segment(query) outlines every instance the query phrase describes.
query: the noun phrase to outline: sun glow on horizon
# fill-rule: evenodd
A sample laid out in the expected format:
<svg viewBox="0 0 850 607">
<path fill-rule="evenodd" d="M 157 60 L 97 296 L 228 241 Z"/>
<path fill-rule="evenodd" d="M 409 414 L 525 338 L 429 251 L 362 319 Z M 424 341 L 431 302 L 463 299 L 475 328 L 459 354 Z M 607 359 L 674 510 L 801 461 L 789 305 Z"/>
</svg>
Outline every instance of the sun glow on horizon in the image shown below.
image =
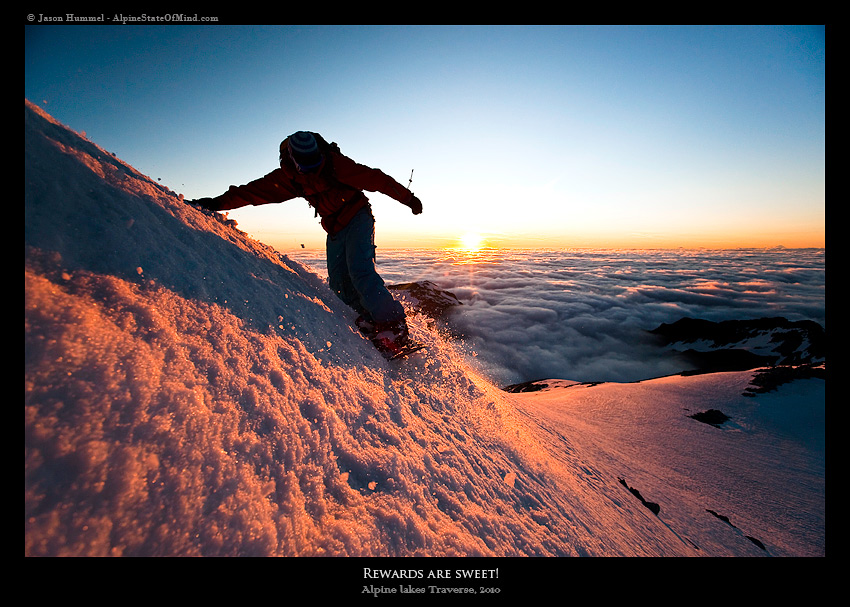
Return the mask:
<svg viewBox="0 0 850 607">
<path fill-rule="evenodd" d="M 485 238 L 480 234 L 476 232 L 467 232 L 460 237 L 459 242 L 459 248 L 466 252 L 478 252 L 485 244 Z"/>
</svg>

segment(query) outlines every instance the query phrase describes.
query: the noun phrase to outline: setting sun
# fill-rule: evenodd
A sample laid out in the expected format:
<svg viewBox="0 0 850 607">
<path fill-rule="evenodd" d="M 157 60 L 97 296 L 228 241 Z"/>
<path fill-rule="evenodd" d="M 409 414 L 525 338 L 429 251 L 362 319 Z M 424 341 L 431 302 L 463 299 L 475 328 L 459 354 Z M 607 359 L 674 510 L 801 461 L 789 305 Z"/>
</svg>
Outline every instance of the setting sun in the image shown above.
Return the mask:
<svg viewBox="0 0 850 607">
<path fill-rule="evenodd" d="M 480 250 L 484 243 L 484 239 L 480 234 L 473 232 L 469 232 L 460 237 L 460 248 L 466 251 L 473 252 Z"/>
</svg>

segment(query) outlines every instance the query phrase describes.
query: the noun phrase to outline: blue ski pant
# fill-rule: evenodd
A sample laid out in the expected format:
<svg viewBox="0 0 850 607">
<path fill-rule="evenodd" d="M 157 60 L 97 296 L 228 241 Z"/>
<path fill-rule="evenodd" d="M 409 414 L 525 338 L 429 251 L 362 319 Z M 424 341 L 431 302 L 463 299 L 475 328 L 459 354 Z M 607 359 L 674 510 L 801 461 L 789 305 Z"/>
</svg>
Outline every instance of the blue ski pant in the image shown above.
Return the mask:
<svg viewBox="0 0 850 607">
<path fill-rule="evenodd" d="M 396 301 L 377 272 L 375 263 L 374 218 L 368 207 L 359 212 L 338 234 L 327 236 L 326 251 L 329 286 L 342 300 L 360 314 L 377 323 L 393 323 L 405 319 L 405 312 L 400 303 Z"/>
</svg>

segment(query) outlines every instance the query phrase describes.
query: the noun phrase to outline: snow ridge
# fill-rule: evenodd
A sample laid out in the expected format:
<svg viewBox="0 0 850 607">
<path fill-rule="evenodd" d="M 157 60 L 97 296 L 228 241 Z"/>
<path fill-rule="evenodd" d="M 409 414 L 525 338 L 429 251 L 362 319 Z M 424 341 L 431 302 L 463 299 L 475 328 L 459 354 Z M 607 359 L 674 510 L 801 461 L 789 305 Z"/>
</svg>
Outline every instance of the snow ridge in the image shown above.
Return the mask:
<svg viewBox="0 0 850 607">
<path fill-rule="evenodd" d="M 571 553 L 570 543 L 549 533 L 523 539 L 522 527 L 538 525 L 530 515 L 502 521 L 488 504 L 502 504 L 512 489 L 502 479 L 516 468 L 513 450 L 501 446 L 503 397 L 435 343 L 438 356 L 393 367 L 351 328 L 351 314 L 316 275 L 226 224 L 183 203 L 179 197 L 27 105 L 26 269 L 28 510 L 27 553 L 35 554 L 369 555 Z M 472 507 L 494 530 L 487 539 L 456 516 Z M 445 467 L 462 455 L 461 470 Z M 432 478 L 430 491 L 413 480 Z M 424 330 L 424 321 L 413 320 L 413 331 Z M 471 475 L 483 482 L 463 488 Z"/>
</svg>

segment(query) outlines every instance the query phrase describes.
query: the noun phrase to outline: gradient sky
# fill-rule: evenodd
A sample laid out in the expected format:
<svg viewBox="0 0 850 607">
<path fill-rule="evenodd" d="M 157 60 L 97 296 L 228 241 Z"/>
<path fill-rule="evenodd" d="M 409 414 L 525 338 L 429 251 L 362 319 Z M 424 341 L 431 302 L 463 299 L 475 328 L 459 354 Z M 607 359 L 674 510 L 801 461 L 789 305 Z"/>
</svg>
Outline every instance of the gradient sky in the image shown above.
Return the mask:
<svg viewBox="0 0 850 607">
<path fill-rule="evenodd" d="M 413 170 L 412 190 L 422 199 L 425 211 L 420 217 L 382 194 L 372 195 L 379 247 L 452 246 L 467 232 L 481 233 L 491 245 L 559 247 L 652 247 L 825 246 L 825 29 L 821 26 L 756 27 L 604 26 L 100 26 L 32 25 L 25 31 L 25 97 L 129 164 L 187 198 L 216 196 L 232 184 L 244 184 L 277 168 L 279 141 L 296 130 L 317 130 L 359 162 L 382 169 L 406 186 Z M 279 249 L 323 246 L 324 236 L 305 201 L 299 200 L 229 212 L 243 231 Z"/>
</svg>

